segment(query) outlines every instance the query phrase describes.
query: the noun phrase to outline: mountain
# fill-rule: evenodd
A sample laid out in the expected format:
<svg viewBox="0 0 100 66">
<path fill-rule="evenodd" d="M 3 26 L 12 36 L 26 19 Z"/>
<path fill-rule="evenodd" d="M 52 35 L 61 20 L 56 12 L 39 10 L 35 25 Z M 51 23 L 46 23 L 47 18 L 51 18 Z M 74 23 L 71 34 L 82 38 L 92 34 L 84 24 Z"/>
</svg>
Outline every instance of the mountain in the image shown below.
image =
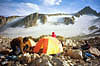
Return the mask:
<svg viewBox="0 0 100 66">
<path fill-rule="evenodd" d="M 98 13 L 93 9 L 89 6 L 86 6 L 86 7 L 82 9 L 74 15 L 79 17 L 81 15 L 89 15 L 90 14 L 91 15 L 100 16 L 100 14 Z"/>
<path fill-rule="evenodd" d="M 22 17 L 20 16 L 10 16 L 6 17 L 4 16 L 0 16 L 0 27 L 1 27 L 6 24 L 6 23 L 11 21 L 19 17 Z"/>
<path fill-rule="evenodd" d="M 0 27 L 6 24 L 6 17 L 2 16 L 0 16 Z"/>
<path fill-rule="evenodd" d="M 76 17 L 80 17 L 80 15 L 87 15 L 91 14 L 97 16 L 99 16 L 100 14 L 100 13 L 98 13 L 90 7 L 88 6 L 86 6 L 86 7 L 82 9 L 78 12 L 73 15 L 74 14 L 69 14 L 74 16 L 69 17 L 65 15 L 70 15 L 68 14 L 62 13 L 50 14 L 46 14 L 34 13 L 27 16 L 24 16 L 24 18 L 20 20 L 18 20 L 14 25 L 13 23 L 12 27 L 22 26 L 27 27 L 25 28 L 32 27 L 38 25 L 38 21 L 40 24 L 44 24 L 48 22 L 48 17 L 53 17 L 54 16 L 54 18 L 53 18 L 50 20 L 54 19 L 55 17 L 55 15 L 58 19 L 59 17 L 60 16 L 65 16 L 61 18 L 54 23 L 57 24 L 59 24 L 59 21 L 61 24 L 61 22 L 67 25 L 76 23 L 73 21 L 75 21 L 75 17 L 74 19 L 75 15 Z M 16 18 L 20 17 L 18 16 L 8 16 L 10 17 L 6 17 L 6 22 L 9 22 Z M 57 22 L 58 23 L 56 23 L 56 22 Z"/>
<path fill-rule="evenodd" d="M 8 22 L 12 21 L 12 20 L 17 18 L 22 16 L 9 16 L 7 17 L 6 18 L 6 22 Z"/>
<path fill-rule="evenodd" d="M 39 18 L 41 22 L 41 23 L 45 24 L 47 20 L 47 18 L 45 14 L 44 14 L 35 13 L 31 14 L 27 16 L 26 16 L 22 19 L 17 21 L 16 23 L 11 26 L 13 27 L 22 26 L 29 27 L 36 26 Z"/>
<path fill-rule="evenodd" d="M 0 34 L 3 35 L 11 37 L 24 36 L 31 36 L 38 37 L 42 35 L 49 35 L 53 32 L 54 32 L 58 35 L 65 36 L 65 37 L 80 36 L 94 34 L 100 34 L 100 17 L 98 17 L 100 13 L 97 13 L 96 11 L 89 7 L 86 7 L 84 8 L 75 14 L 67 14 L 61 13 L 51 14 L 47 14 L 33 13 L 26 16 L 14 17 L 15 16 L 11 17 L 10 16 L 7 20 L 7 17 L 2 17 L 2 21 L 4 22 L 5 20 L 6 24 L 1 28 L 0 29 Z M 77 15 L 81 17 L 79 17 L 75 16 Z"/>
<path fill-rule="evenodd" d="M 34 13 L 32 14 L 31 14 L 27 16 L 26 16 L 22 19 L 17 21 L 16 23 L 12 25 L 12 27 L 23 26 L 27 28 L 30 27 L 36 26 L 40 24 L 46 24 L 48 21 L 50 16 L 51 17 L 55 17 L 50 19 L 51 21 L 50 20 L 51 23 L 54 22 L 54 24 L 59 24 L 57 23 L 61 22 L 67 25 L 70 24 L 74 24 L 74 16 L 70 17 L 68 17 L 64 14 L 44 14 Z M 60 16 L 65 16 L 63 17 L 58 17 Z M 57 17 L 57 20 L 54 18 Z M 59 20 L 59 18 L 60 18 L 60 19 Z"/>
</svg>

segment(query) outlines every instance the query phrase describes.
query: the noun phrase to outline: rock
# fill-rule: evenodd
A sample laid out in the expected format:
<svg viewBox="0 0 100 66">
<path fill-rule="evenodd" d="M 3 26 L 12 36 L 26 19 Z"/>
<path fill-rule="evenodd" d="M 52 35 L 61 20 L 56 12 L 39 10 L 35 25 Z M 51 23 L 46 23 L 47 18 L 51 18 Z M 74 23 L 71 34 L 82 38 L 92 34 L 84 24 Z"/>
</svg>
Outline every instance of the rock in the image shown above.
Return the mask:
<svg viewBox="0 0 100 66">
<path fill-rule="evenodd" d="M 49 61 L 48 56 L 44 55 L 43 54 L 40 58 L 36 59 L 27 65 L 32 66 L 51 66 L 49 65 L 53 66 L 52 65 Z"/>
<path fill-rule="evenodd" d="M 24 18 L 23 20 L 26 27 L 31 27 L 36 25 L 37 24 L 38 14 L 39 13 L 36 13 L 32 14 Z"/>
<path fill-rule="evenodd" d="M 89 50 L 90 52 L 91 53 L 97 56 L 100 56 L 100 51 L 96 48 L 91 47 Z"/>
<path fill-rule="evenodd" d="M 1 55 L 3 56 L 0 56 L 1 59 L 5 59 L 5 56 Z"/>
<path fill-rule="evenodd" d="M 19 16 L 10 16 L 6 17 L 6 22 L 9 22 L 15 19 L 16 18 L 21 17 Z"/>
<path fill-rule="evenodd" d="M 65 47 L 66 50 L 64 50 L 63 54 L 58 55 L 54 55 L 53 57 L 53 55 L 49 55 L 41 54 L 40 55 L 35 53 L 32 54 L 28 53 L 24 54 L 26 55 L 21 54 L 17 56 L 12 55 L 10 56 L 11 55 L 6 55 L 0 54 L 0 64 L 1 66 L 5 65 L 6 66 L 93 66 L 91 65 L 95 66 L 99 66 L 100 65 L 99 61 L 100 61 L 99 57 L 95 56 L 97 58 L 90 58 L 89 56 L 89 60 L 85 62 L 84 61 L 82 58 L 82 52 L 79 48 L 75 49 L 73 49 L 69 47 Z M 93 37 L 95 38 L 90 38 L 86 40 L 90 43 L 90 45 L 94 47 L 99 46 L 100 40 L 100 38 L 98 37 Z M 4 49 L 9 50 L 11 49 L 7 48 L 9 46 L 7 45 L 7 47 L 2 47 L 7 44 L 4 44 L 7 43 L 8 45 L 10 40 L 11 42 L 11 39 L 5 37 L 1 37 L 0 35 L 0 39 L 2 39 L 2 41 L 0 47 L 1 51 Z M 80 46 L 81 42 L 77 43 L 75 42 L 77 41 L 70 40 L 72 41 L 68 43 L 72 43 L 71 42 L 77 45 L 78 43 Z M 7 56 L 9 56 L 10 59 L 14 59 L 12 60 L 8 60 Z M 14 60 L 17 58 L 18 58 L 18 60 Z M 2 63 L 3 65 L 1 65 L 1 61 Z M 73 45 L 72 46 L 73 48 Z"/>
<path fill-rule="evenodd" d="M 0 39 L 0 43 L 4 40 Z"/>
<path fill-rule="evenodd" d="M 6 17 L 2 16 L 0 16 L 0 27 L 1 27 L 6 24 Z"/>
<path fill-rule="evenodd" d="M 64 22 L 66 25 L 70 24 L 74 24 L 74 20 L 72 18 L 66 17 L 64 18 Z"/>
<path fill-rule="evenodd" d="M 38 54 L 34 53 L 35 54 L 30 54 L 31 58 L 31 62 L 40 58 L 40 56 Z"/>
<path fill-rule="evenodd" d="M 80 16 L 80 14 L 78 13 L 74 15 L 79 18 Z"/>
<path fill-rule="evenodd" d="M 63 63 L 60 59 L 53 57 L 51 63 L 52 61 L 53 66 L 63 66 Z"/>
<path fill-rule="evenodd" d="M 44 14 L 39 14 L 39 17 L 37 17 L 41 19 L 40 20 L 44 25 L 47 21 L 47 16 Z"/>
<path fill-rule="evenodd" d="M 9 17 L 0 16 L 0 27 L 1 27 L 7 23 L 7 22 L 11 21 L 16 18 L 20 16 L 7 16 Z"/>
<path fill-rule="evenodd" d="M 18 60 L 22 63 L 20 64 L 27 64 L 31 62 L 31 57 L 23 56 Z"/>
<path fill-rule="evenodd" d="M 87 29 L 90 30 L 91 30 L 91 31 L 99 28 L 97 27 L 94 25 L 95 26 L 91 26 Z"/>
<path fill-rule="evenodd" d="M 66 55 L 67 55 L 73 58 L 78 59 L 83 59 L 82 52 L 82 51 L 78 49 L 78 50 L 71 49 L 69 48 L 65 54 Z"/>
<path fill-rule="evenodd" d="M 4 65 L 3 66 L 8 64 L 8 61 L 4 61 L 0 63 L 2 64 L 0 65 Z"/>
<path fill-rule="evenodd" d="M 72 16 L 72 20 L 75 20 L 74 16 Z"/>
<path fill-rule="evenodd" d="M 72 47 L 76 47 L 77 45 L 77 43 L 73 42 L 74 41 L 70 39 L 66 39 L 66 43 L 65 43 L 67 47 L 71 46 Z"/>
<path fill-rule="evenodd" d="M 57 39 L 61 41 L 65 41 L 65 40 L 64 36 L 56 36 Z"/>
<path fill-rule="evenodd" d="M 37 22 L 39 14 L 38 13 L 34 13 L 32 14 L 31 14 L 19 20 L 17 21 L 19 22 L 14 23 L 11 27 L 21 26 L 25 26 L 25 28 L 32 27 L 37 25 Z"/>
</svg>

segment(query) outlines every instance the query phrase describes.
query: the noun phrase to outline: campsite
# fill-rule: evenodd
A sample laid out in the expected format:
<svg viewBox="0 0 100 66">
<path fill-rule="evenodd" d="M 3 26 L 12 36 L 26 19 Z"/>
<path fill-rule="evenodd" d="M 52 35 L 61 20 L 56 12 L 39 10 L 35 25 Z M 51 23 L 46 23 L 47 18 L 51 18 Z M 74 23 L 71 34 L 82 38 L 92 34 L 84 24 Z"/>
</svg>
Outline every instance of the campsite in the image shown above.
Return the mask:
<svg viewBox="0 0 100 66">
<path fill-rule="evenodd" d="M 0 66 L 100 66 L 100 0 L 0 0 Z"/>
<path fill-rule="evenodd" d="M 47 37 L 43 36 L 39 37 L 39 39 L 33 38 L 33 41 L 34 39 L 36 43 L 37 42 L 36 46 L 35 48 L 31 50 L 27 50 L 27 52 L 18 54 L 17 50 L 16 49 L 16 54 L 12 54 L 12 51 L 14 50 L 11 49 L 10 42 L 14 40 L 14 39 L 7 38 L 2 36 L 0 36 L 0 41 L 1 45 L 0 52 L 0 65 L 7 66 L 76 66 L 80 65 L 85 66 L 92 66 L 96 65 L 94 66 L 99 66 L 100 62 L 99 64 L 100 58 L 100 46 L 99 48 L 100 37 L 91 38 L 87 39 L 88 42 L 91 47 L 90 49 L 86 49 L 86 51 L 84 47 L 84 50 L 81 49 L 81 45 L 83 48 L 83 44 L 85 46 L 84 41 L 86 41 L 86 39 L 84 40 L 75 40 L 68 38 L 67 37 L 66 42 L 68 44 L 66 44 L 62 46 L 61 46 L 59 45 L 59 41 L 64 41 L 65 38 L 64 37 L 60 37 L 58 36 L 57 38 L 49 37 L 51 36 Z M 33 37 L 29 37 L 31 40 L 32 38 Z M 33 47 L 35 45 L 34 43 Z M 63 49 L 63 50 L 61 49 L 62 47 Z M 40 49 L 43 48 L 42 50 Z M 58 47 L 60 46 L 60 48 Z M 94 50 L 95 49 L 97 50 Z"/>
</svg>

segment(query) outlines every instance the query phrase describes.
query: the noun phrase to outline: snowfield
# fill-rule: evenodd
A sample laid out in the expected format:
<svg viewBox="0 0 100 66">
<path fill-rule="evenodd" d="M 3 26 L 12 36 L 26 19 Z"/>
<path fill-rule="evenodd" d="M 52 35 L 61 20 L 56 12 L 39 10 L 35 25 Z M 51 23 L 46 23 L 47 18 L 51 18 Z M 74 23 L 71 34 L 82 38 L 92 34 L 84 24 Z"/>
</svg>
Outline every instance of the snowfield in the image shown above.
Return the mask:
<svg viewBox="0 0 100 66">
<path fill-rule="evenodd" d="M 45 24 L 41 24 L 39 19 L 38 21 L 38 25 L 33 27 L 25 28 L 23 26 L 21 27 L 16 27 L 14 28 L 13 26 L 13 28 L 9 26 L 7 27 L 8 26 L 4 27 L 7 29 L 4 30 L 0 29 L 1 30 L 2 30 L 0 33 L 2 35 L 9 37 L 13 37 L 24 36 L 22 37 L 29 36 L 38 37 L 42 35 L 51 35 L 52 32 L 55 32 L 57 36 L 58 35 L 65 36 L 66 37 L 70 37 L 80 35 L 86 35 L 91 33 L 92 32 L 88 30 L 88 27 L 95 25 L 98 27 L 100 27 L 100 22 L 94 22 L 94 20 L 100 18 L 92 15 L 85 15 L 78 17 L 80 18 L 75 17 L 75 24 L 72 24 L 66 25 L 63 23 L 61 22 L 63 22 L 63 18 L 66 17 L 72 17 L 72 15 L 65 15 L 67 16 L 63 15 L 65 16 L 48 16 L 47 19 L 47 23 Z M 60 24 L 54 24 L 57 23 L 60 22 Z M 15 22 L 17 21 L 13 21 L 13 23 Z M 21 19 L 20 17 L 19 19 Z"/>
</svg>

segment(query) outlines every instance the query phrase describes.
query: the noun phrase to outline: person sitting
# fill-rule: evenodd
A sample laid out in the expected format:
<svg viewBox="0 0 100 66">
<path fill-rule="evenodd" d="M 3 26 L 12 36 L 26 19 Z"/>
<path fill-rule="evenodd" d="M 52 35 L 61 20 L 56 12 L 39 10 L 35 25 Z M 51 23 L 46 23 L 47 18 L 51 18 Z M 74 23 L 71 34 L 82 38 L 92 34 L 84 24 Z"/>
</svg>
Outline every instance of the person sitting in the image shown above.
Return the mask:
<svg viewBox="0 0 100 66">
<path fill-rule="evenodd" d="M 32 38 L 27 37 L 23 38 L 23 43 L 25 44 L 24 49 L 23 47 L 24 52 L 31 52 L 32 48 L 37 44 L 31 39 Z"/>
<path fill-rule="evenodd" d="M 11 49 L 13 50 L 11 54 L 17 55 L 24 52 L 21 50 L 21 46 L 23 45 L 23 38 L 21 37 L 17 37 L 19 38 L 14 38 L 10 43 Z"/>
<path fill-rule="evenodd" d="M 30 52 L 31 51 L 31 47 L 35 46 L 36 43 L 31 39 L 27 37 L 23 38 L 21 37 L 20 37 L 13 39 L 10 43 L 10 44 L 12 51 L 13 49 L 12 54 L 17 55 L 21 53 L 23 54 L 27 52 Z"/>
</svg>

